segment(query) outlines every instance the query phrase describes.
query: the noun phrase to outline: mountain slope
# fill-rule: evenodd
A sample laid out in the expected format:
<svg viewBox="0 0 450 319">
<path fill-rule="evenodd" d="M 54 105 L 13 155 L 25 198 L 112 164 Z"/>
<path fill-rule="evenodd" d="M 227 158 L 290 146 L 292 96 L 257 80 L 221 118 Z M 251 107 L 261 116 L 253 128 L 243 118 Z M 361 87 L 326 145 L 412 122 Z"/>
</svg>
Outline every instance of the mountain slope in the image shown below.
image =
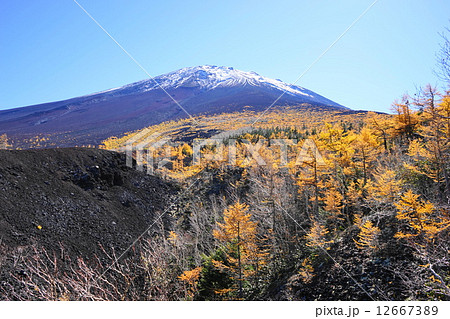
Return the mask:
<svg viewBox="0 0 450 319">
<path fill-rule="evenodd" d="M 52 251 L 58 251 L 60 242 L 71 255 L 90 257 L 101 252 L 99 244 L 108 249 L 112 247 L 121 252 L 152 223 L 154 219 L 166 209 L 167 203 L 177 191 L 175 187 L 157 178 L 126 167 L 124 155 L 102 150 L 75 148 L 67 149 L 33 150 L 12 151 L 8 150 L 0 150 L 0 244 L 9 247 L 27 246 L 36 243 Z"/>
<path fill-rule="evenodd" d="M 186 113 L 170 98 L 168 94 L 191 114 L 208 114 L 237 111 L 250 104 L 257 110 L 264 110 L 276 100 L 275 106 L 321 107 L 325 110 L 346 110 L 346 108 L 307 89 L 264 77 L 252 72 L 245 72 L 226 67 L 201 66 L 181 69 L 170 73 L 117 88 L 93 94 L 61 101 L 13 109 L 0 112 L 0 134 L 6 133 L 15 146 L 24 147 L 33 147 L 31 139 L 36 136 L 49 138 L 43 146 L 71 146 L 95 144 L 108 137 L 174 119 L 186 117 Z"/>
</svg>

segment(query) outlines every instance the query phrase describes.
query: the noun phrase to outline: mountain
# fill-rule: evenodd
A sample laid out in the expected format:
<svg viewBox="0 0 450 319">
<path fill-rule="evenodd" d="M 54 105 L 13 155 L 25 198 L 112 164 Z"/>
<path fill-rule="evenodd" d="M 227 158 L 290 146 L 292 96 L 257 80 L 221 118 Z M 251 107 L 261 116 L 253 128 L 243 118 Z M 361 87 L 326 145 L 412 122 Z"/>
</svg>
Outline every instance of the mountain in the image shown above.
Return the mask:
<svg viewBox="0 0 450 319">
<path fill-rule="evenodd" d="M 311 107 L 327 110 L 348 110 L 348 109 L 322 96 L 304 88 L 261 76 L 254 72 L 245 72 L 229 67 L 200 66 L 184 68 L 170 73 L 109 90 L 66 100 L 0 111 L 0 135 L 5 133 L 15 146 L 23 147 L 40 146 L 35 136 L 47 139 L 45 145 L 63 147 L 96 144 L 108 137 L 139 129 L 151 125 L 187 116 L 182 108 L 192 115 L 240 111 L 245 106 L 252 106 L 254 111 L 263 111 L 276 101 L 275 106 L 297 106 L 302 108 Z"/>
</svg>

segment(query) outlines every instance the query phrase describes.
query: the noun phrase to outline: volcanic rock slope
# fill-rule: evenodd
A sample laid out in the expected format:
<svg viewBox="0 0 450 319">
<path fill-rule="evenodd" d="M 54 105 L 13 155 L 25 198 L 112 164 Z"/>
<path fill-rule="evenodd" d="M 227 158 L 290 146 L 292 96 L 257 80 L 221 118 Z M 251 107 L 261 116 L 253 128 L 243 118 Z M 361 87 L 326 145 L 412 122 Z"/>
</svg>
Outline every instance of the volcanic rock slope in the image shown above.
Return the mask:
<svg viewBox="0 0 450 319">
<path fill-rule="evenodd" d="M 100 252 L 100 245 L 109 252 L 113 248 L 118 252 L 123 251 L 140 235 L 166 210 L 166 206 L 177 192 L 176 187 L 154 176 L 148 175 L 126 166 L 125 155 L 104 150 L 76 148 L 25 150 L 18 151 L 0 150 L 0 246 L 5 246 L 10 248 L 25 247 L 35 244 L 39 247 L 44 247 L 51 251 L 59 250 L 60 243 L 72 256 L 83 256 L 88 258 Z M 170 214 L 164 214 L 167 219 Z"/>
</svg>

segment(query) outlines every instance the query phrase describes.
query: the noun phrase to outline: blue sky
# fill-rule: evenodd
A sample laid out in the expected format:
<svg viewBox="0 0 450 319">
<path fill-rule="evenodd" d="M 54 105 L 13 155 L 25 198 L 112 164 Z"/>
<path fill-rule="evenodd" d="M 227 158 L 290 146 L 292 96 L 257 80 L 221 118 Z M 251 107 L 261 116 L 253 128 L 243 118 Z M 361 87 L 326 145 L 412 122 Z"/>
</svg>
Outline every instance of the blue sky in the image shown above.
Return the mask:
<svg viewBox="0 0 450 319">
<path fill-rule="evenodd" d="M 233 67 L 292 83 L 374 0 L 261 1 L 208 1 L 78 0 L 153 77 L 184 67 L 207 64 Z M 127 57 L 107 35 L 71 0 L 1 0 L 0 5 L 0 109 L 5 109 L 65 99 L 120 86 L 146 78 L 145 73 Z M 388 111 L 392 102 L 406 92 L 415 93 L 415 87 L 429 83 L 442 86 L 432 71 L 435 66 L 435 53 L 439 47 L 440 38 L 438 33 L 450 26 L 450 0 L 381 0 L 296 84 L 314 91 L 353 109 Z"/>
</svg>

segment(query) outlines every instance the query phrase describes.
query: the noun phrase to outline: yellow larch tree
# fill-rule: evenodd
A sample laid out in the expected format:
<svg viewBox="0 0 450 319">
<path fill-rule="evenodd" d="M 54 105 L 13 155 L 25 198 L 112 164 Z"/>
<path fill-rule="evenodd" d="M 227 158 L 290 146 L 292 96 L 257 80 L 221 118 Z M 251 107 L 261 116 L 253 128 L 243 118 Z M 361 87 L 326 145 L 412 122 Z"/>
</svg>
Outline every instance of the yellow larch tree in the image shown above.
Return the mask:
<svg viewBox="0 0 450 319">
<path fill-rule="evenodd" d="M 357 165 L 362 171 L 363 175 L 363 187 L 366 183 L 368 178 L 369 178 L 370 172 L 376 159 L 377 155 L 381 152 L 380 147 L 380 143 L 372 130 L 364 126 L 356 136 L 353 146 L 355 149 L 355 157 Z"/>
<path fill-rule="evenodd" d="M 299 273 L 299 274 L 301 277 L 303 282 L 306 283 L 310 283 L 315 275 L 314 272 L 314 268 L 311 261 L 309 257 L 308 257 L 303 260 Z"/>
<path fill-rule="evenodd" d="M 414 249 L 416 257 L 423 263 L 421 267 L 425 268 L 431 273 L 427 285 L 433 285 L 437 284 L 440 291 L 450 297 L 450 289 L 448 275 L 445 270 L 448 265 L 448 243 L 450 223 L 450 216 L 447 208 L 443 208 L 439 209 L 429 202 L 420 200 L 418 195 L 409 190 L 404 194 L 396 205 L 397 207 L 397 218 L 401 223 L 402 228 L 394 237 L 406 241 L 407 245 Z"/>
<path fill-rule="evenodd" d="M 411 169 L 421 174 L 428 175 L 436 184 L 436 191 L 440 194 L 442 199 L 446 197 L 446 201 L 450 206 L 450 108 L 450 102 L 448 94 L 440 100 L 441 96 L 437 90 L 428 84 L 422 91 L 420 97 L 415 101 L 415 105 L 419 107 L 421 111 L 419 112 L 420 126 L 418 131 L 422 138 L 422 143 L 418 142 L 408 151 L 417 156 L 412 156 L 413 166 L 406 166 Z M 445 192 L 440 190 L 445 188 Z"/>
<path fill-rule="evenodd" d="M 325 156 L 324 158 L 320 149 L 321 145 L 317 140 L 309 139 L 302 142 L 299 142 L 297 146 L 299 152 L 295 163 L 297 171 L 296 174 L 296 181 L 299 194 L 303 194 L 304 192 L 309 193 L 309 188 L 312 188 L 312 198 L 307 198 L 313 202 L 313 208 L 314 216 L 318 217 L 319 207 L 320 190 L 323 185 L 322 181 L 321 181 L 328 169 Z"/>
<path fill-rule="evenodd" d="M 401 181 L 397 179 L 396 174 L 393 170 L 386 168 L 379 168 L 374 174 L 374 180 L 369 182 L 366 188 L 367 196 L 367 201 L 374 203 L 375 205 L 384 204 L 390 204 L 400 196 L 401 186 Z"/>
<path fill-rule="evenodd" d="M 374 112 L 368 112 L 366 117 L 364 121 L 368 127 L 372 130 L 377 137 L 382 140 L 382 143 L 386 152 L 389 146 L 388 145 L 388 141 L 391 139 L 393 131 L 394 123 L 391 117 L 387 115 L 383 114 L 378 114 Z"/>
<path fill-rule="evenodd" d="M 179 279 L 185 283 L 188 287 L 185 287 L 186 295 L 189 299 L 193 298 L 197 292 L 197 287 L 201 272 L 203 268 L 201 267 L 197 267 L 191 270 L 184 271 L 178 278 Z"/>
<path fill-rule="evenodd" d="M 322 141 L 325 146 L 331 153 L 328 154 L 330 163 L 334 163 L 342 169 L 352 166 L 352 158 L 355 151 L 353 144 L 357 136 L 348 131 L 346 133 L 340 124 L 335 124 L 325 123 L 324 129 L 320 132 L 319 136 L 319 140 Z"/>
<path fill-rule="evenodd" d="M 334 185 L 326 188 L 324 192 L 324 196 L 320 198 L 323 201 L 324 205 L 323 209 L 327 212 L 327 217 L 332 223 L 337 228 L 338 224 L 344 220 L 342 212 L 343 206 L 344 208 L 343 201 L 344 197 L 338 189 Z"/>
<path fill-rule="evenodd" d="M 325 226 L 321 225 L 318 221 L 314 221 L 312 226 L 309 232 L 307 233 L 306 238 L 308 242 L 305 244 L 309 247 L 313 248 L 329 250 L 330 249 L 329 245 L 334 242 L 332 241 L 334 240 L 329 240 L 328 237 L 329 232 L 326 228 Z"/>
<path fill-rule="evenodd" d="M 395 112 L 394 121 L 393 133 L 394 137 L 406 138 L 407 139 L 412 139 L 417 131 L 419 123 L 419 120 L 416 113 L 411 110 L 408 96 L 404 96 L 401 102 L 394 102 L 392 106 L 393 111 Z"/>
<path fill-rule="evenodd" d="M 372 221 L 368 220 L 367 221 L 361 224 L 359 228 L 360 228 L 360 232 L 358 235 L 358 240 L 354 240 L 358 248 L 361 249 L 373 250 L 377 248 L 378 244 L 378 237 L 381 231 L 379 228 L 373 225 Z"/>
<path fill-rule="evenodd" d="M 8 143 L 8 139 L 7 134 L 4 134 L 0 135 L 0 149 L 6 149 L 11 146 Z"/>
<path fill-rule="evenodd" d="M 400 221 L 405 223 L 406 227 L 406 231 L 400 231 L 394 236 L 397 238 L 404 238 L 406 239 L 419 236 L 424 237 L 425 240 L 432 241 L 438 233 L 447 229 L 450 225 L 450 220 L 447 215 L 443 214 L 442 216 L 435 214 L 436 210 L 435 206 L 429 201 L 424 202 L 419 199 L 419 195 L 415 194 L 410 190 L 408 190 L 395 205 L 397 208 L 397 213 L 396 218 Z"/>
<path fill-rule="evenodd" d="M 243 281 L 253 277 L 257 279 L 261 268 L 266 264 L 268 254 L 260 245 L 260 241 L 257 236 L 257 222 L 251 221 L 251 216 L 248 212 L 248 205 L 238 202 L 228 207 L 224 212 L 224 223 L 217 223 L 218 228 L 213 231 L 213 236 L 224 246 L 226 253 L 227 264 L 214 260 L 212 261 L 215 267 L 230 274 L 230 276 L 238 285 L 239 298 L 243 298 Z"/>
</svg>

